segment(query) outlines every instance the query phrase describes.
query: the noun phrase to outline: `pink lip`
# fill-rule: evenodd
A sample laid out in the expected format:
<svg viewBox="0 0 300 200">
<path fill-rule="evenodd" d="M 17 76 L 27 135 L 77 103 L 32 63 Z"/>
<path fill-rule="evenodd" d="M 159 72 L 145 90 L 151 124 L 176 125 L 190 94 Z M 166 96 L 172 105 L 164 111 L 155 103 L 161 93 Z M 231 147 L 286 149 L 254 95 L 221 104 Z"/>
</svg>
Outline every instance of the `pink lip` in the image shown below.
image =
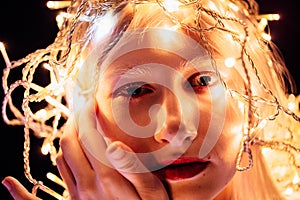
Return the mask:
<svg viewBox="0 0 300 200">
<path fill-rule="evenodd" d="M 206 169 L 209 163 L 208 161 L 203 160 L 196 158 L 180 158 L 163 168 L 157 171 L 153 171 L 155 172 L 153 173 L 161 179 L 178 180 L 180 180 L 190 178 L 200 173 Z"/>
</svg>

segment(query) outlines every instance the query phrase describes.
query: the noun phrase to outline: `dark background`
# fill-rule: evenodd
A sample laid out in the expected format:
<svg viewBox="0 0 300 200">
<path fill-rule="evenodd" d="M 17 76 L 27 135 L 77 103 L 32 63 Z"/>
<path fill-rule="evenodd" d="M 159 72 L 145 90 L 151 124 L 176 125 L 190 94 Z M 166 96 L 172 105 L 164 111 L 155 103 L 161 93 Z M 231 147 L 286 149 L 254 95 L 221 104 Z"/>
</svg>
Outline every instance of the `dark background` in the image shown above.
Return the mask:
<svg viewBox="0 0 300 200">
<path fill-rule="evenodd" d="M 55 18 L 59 11 L 55 10 L 49 10 L 46 6 L 46 0 L 28 0 L 24 1 L 10 0 L 1 1 L 0 8 L 0 41 L 5 42 L 8 55 L 11 61 L 22 58 L 37 49 L 44 48 L 53 42 L 57 32 L 57 28 Z M 277 45 L 281 51 L 285 59 L 286 63 L 294 78 L 297 85 L 300 89 L 300 63 L 299 38 L 300 34 L 299 25 L 300 25 L 299 8 L 296 6 L 297 0 L 259 0 L 261 14 L 276 13 L 281 15 L 281 21 L 270 22 L 270 26 L 272 39 Z M 1 117 L 0 122 L 1 131 L 0 144 L 0 157 L 1 161 L 0 180 L 9 175 L 16 177 L 31 191 L 32 185 L 25 177 L 23 171 L 23 144 L 24 138 L 23 131 L 23 127 L 6 126 Z M 61 194 L 62 188 L 53 183 L 46 178 L 46 173 L 49 171 L 57 173 L 57 170 L 52 166 L 48 156 L 40 156 L 39 149 L 42 143 L 39 139 L 33 138 L 31 142 L 34 145 L 31 150 L 31 170 L 33 177 L 44 182 L 48 186 L 55 189 Z M 12 199 L 4 186 L 0 185 L 0 200 L 7 200 Z M 0 76 L 6 64 L 0 54 Z M 38 195 L 44 199 L 53 199 L 39 191 Z M 2 103 L 3 95 L 3 89 L 0 93 Z"/>
</svg>

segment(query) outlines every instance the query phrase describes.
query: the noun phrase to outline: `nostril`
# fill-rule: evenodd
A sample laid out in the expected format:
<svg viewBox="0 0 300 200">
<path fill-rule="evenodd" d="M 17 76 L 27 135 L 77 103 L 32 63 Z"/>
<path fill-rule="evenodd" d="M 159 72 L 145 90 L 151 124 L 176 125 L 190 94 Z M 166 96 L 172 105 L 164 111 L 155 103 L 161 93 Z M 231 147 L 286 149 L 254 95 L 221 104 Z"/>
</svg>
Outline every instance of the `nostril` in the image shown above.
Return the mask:
<svg viewBox="0 0 300 200">
<path fill-rule="evenodd" d="M 185 142 L 189 142 L 193 141 L 193 140 L 192 136 L 187 137 L 185 138 Z"/>
<path fill-rule="evenodd" d="M 196 130 L 194 134 L 194 132 L 192 133 L 186 133 L 186 135 L 184 136 L 186 136 L 184 140 L 186 142 L 192 142 L 194 139 L 195 141 L 195 139 L 197 135 Z"/>
</svg>

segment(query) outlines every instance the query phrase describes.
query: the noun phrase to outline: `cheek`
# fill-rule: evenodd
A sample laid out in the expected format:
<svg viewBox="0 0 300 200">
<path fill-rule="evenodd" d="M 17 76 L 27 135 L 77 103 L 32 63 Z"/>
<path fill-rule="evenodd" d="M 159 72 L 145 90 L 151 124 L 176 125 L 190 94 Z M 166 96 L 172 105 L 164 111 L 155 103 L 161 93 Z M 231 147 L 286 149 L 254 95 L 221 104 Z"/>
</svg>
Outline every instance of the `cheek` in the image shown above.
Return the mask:
<svg viewBox="0 0 300 200">
<path fill-rule="evenodd" d="M 147 137 L 143 136 L 147 133 L 143 130 L 144 125 L 149 124 L 149 115 L 146 114 L 142 115 L 141 112 L 141 108 L 136 114 L 134 110 L 128 111 L 131 109 L 123 110 L 127 106 L 113 107 L 113 111 L 110 103 L 104 104 L 102 101 L 101 108 L 98 108 L 97 113 L 98 124 L 99 124 L 104 133 L 102 133 L 112 141 L 121 141 L 127 145 L 131 148 L 137 153 L 145 153 L 150 151 L 151 145 L 147 145 L 153 143 L 152 138 Z M 151 132 L 152 135 L 154 131 L 150 129 L 148 132 Z"/>
<path fill-rule="evenodd" d="M 238 155 L 242 145 L 243 131 L 243 122 L 244 124 L 243 114 L 237 107 L 234 101 L 229 97 L 226 100 L 226 113 L 222 130 L 221 134 L 219 138 L 210 155 L 214 163 L 217 177 L 216 178 L 220 180 L 224 184 L 228 182 L 232 177 L 236 171 L 236 164 Z"/>
<path fill-rule="evenodd" d="M 244 124 L 243 114 L 238 108 L 237 110 L 237 105 L 231 100 L 227 100 L 226 110 L 226 114 L 223 128 L 222 133 L 214 149 L 216 155 L 218 155 L 218 158 L 220 162 L 223 166 L 227 166 L 230 168 L 234 168 L 235 171 L 235 167 L 238 154 L 241 148 L 243 135 L 243 122 Z"/>
</svg>

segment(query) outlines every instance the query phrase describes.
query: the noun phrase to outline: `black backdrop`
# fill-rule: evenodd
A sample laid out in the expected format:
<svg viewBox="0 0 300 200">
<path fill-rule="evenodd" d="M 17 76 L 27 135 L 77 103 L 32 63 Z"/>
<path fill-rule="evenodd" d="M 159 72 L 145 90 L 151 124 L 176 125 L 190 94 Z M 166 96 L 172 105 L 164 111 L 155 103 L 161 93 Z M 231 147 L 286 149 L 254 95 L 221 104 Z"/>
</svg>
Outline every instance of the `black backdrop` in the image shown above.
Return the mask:
<svg viewBox="0 0 300 200">
<path fill-rule="evenodd" d="M 16 60 L 23 57 L 37 49 L 44 48 L 54 41 L 57 30 L 55 18 L 59 11 L 49 10 L 45 5 L 47 1 L 43 0 L 31 0 L 23 1 L 11 0 L 1 1 L 0 8 L 0 41 L 6 42 L 7 48 L 7 52 L 11 60 Z M 261 13 L 277 13 L 281 15 L 281 21 L 271 22 L 270 26 L 273 40 L 281 50 L 288 67 L 292 73 L 299 88 L 300 86 L 300 63 L 299 58 L 300 52 L 298 48 L 300 44 L 299 39 L 300 34 L 299 25 L 300 23 L 299 10 L 296 4 L 297 0 L 259 0 Z M 1 131 L 0 144 L 0 157 L 1 161 L 0 180 L 9 175 L 16 177 L 30 190 L 32 186 L 24 176 L 23 167 L 23 127 L 18 127 L 6 126 L 1 117 L 0 122 Z M 51 171 L 57 173 L 56 169 L 52 166 L 47 156 L 40 156 L 39 149 L 41 142 L 37 139 L 33 139 L 32 143 L 36 144 L 36 149 L 32 148 L 31 153 L 32 173 L 34 178 L 44 181 L 45 185 L 53 187 L 58 191 L 62 191 L 62 188 L 49 181 L 45 177 L 46 172 Z M 8 194 L 4 186 L 0 185 L 0 200 L 7 200 L 12 199 Z M 0 55 L 1 76 L 2 78 L 2 71 L 5 66 L 4 61 Z M 39 196 L 45 199 L 53 199 L 46 195 L 39 193 Z M 1 98 L 1 102 L 3 98 L 3 91 L 1 88 Z"/>
</svg>

